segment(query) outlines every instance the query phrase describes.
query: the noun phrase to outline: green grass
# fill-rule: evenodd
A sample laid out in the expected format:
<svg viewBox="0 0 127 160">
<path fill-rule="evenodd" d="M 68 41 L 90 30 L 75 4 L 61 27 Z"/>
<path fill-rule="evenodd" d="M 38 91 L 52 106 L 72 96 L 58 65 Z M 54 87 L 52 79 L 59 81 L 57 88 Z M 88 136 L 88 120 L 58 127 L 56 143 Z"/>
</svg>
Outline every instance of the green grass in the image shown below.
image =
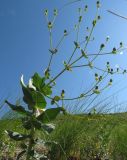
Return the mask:
<svg viewBox="0 0 127 160">
<path fill-rule="evenodd" d="M 59 144 L 53 144 L 51 147 L 51 156 L 52 160 L 65 160 L 69 157 L 73 156 L 78 158 L 82 160 L 94 160 L 96 156 L 103 158 L 103 159 L 107 156 L 111 160 L 126 160 L 127 158 L 127 113 L 119 113 L 119 114 L 97 115 L 76 115 L 58 116 L 55 122 L 56 126 L 56 130 L 51 133 L 51 135 L 47 139 L 55 141 Z M 1 142 L 5 143 L 5 145 L 9 145 L 10 155 L 12 156 L 15 148 L 18 144 L 8 139 L 4 131 L 7 129 L 12 130 L 19 132 L 24 132 L 23 128 L 21 125 L 20 120 L 14 120 L 1 120 L 0 123 L 0 138 Z M 43 138 L 43 134 L 37 132 L 38 135 L 42 138 Z"/>
</svg>

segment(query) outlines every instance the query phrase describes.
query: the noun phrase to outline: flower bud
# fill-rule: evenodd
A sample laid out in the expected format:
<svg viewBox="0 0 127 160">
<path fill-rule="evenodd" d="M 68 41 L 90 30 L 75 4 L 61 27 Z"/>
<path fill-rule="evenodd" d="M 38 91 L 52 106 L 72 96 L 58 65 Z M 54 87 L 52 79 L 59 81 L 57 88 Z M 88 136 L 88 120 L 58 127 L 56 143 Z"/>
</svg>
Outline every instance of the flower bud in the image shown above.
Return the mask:
<svg viewBox="0 0 127 160">
<path fill-rule="evenodd" d="M 65 92 L 66 91 L 62 90 L 61 95 L 62 98 L 64 98 L 65 94 L 64 96 Z"/>
<path fill-rule="evenodd" d="M 87 35 L 85 38 L 87 42 L 89 37 Z"/>
<path fill-rule="evenodd" d="M 110 69 L 110 64 L 111 63 L 107 62 L 107 68 Z"/>
<path fill-rule="evenodd" d="M 89 27 L 86 27 L 86 30 L 89 31 Z"/>
<path fill-rule="evenodd" d="M 48 10 L 47 9 L 44 11 L 44 15 L 47 16 L 48 14 Z"/>
<path fill-rule="evenodd" d="M 116 54 L 117 53 L 117 49 L 114 47 L 112 51 L 113 54 Z"/>
<path fill-rule="evenodd" d="M 100 92 L 98 88 L 98 87 L 97 85 L 93 91 L 95 94 L 100 94 Z"/>
<path fill-rule="evenodd" d="M 57 16 L 58 14 L 58 10 L 56 9 L 54 9 L 54 16 Z"/>
<path fill-rule="evenodd" d="M 100 49 L 101 50 L 106 46 L 103 44 L 101 44 Z"/>
<path fill-rule="evenodd" d="M 48 22 L 48 29 L 52 29 L 53 25 L 52 26 L 52 22 Z"/>
<path fill-rule="evenodd" d="M 117 72 L 119 72 L 119 68 L 117 68 Z"/>
<path fill-rule="evenodd" d="M 98 75 L 99 74 L 95 73 L 95 80 L 98 81 L 99 79 Z"/>
<path fill-rule="evenodd" d="M 111 67 L 110 74 L 113 74 L 113 69 Z"/>
<path fill-rule="evenodd" d="M 67 36 L 68 35 L 67 30 L 64 30 L 64 36 Z"/>
<path fill-rule="evenodd" d="M 123 47 L 123 43 L 121 41 L 120 43 L 120 47 Z"/>
<path fill-rule="evenodd" d="M 125 70 L 124 69 L 123 74 L 127 73 L 127 70 Z"/>
<path fill-rule="evenodd" d="M 101 4 L 100 6 L 100 1 L 98 1 L 96 2 L 97 8 L 100 8 Z"/>
<path fill-rule="evenodd" d="M 99 20 L 101 19 L 100 15 L 96 18 Z"/>
<path fill-rule="evenodd" d="M 86 12 L 88 10 L 88 6 L 86 4 L 84 11 Z"/>
<path fill-rule="evenodd" d="M 109 41 L 110 37 L 108 35 L 106 38 L 106 42 Z"/>
<path fill-rule="evenodd" d="M 108 85 L 112 85 L 113 80 L 111 78 L 108 84 Z"/>
</svg>

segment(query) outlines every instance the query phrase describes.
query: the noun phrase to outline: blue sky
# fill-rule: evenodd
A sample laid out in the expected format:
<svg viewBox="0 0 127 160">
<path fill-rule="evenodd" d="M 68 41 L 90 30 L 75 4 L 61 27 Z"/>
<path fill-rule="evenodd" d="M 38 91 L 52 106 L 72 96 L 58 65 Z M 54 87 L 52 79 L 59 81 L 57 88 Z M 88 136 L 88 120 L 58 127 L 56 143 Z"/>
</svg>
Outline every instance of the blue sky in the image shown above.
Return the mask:
<svg viewBox="0 0 127 160">
<path fill-rule="evenodd" d="M 25 82 L 27 83 L 29 78 L 36 72 L 37 72 L 43 75 L 43 71 L 47 66 L 50 54 L 48 50 L 49 48 L 49 35 L 45 18 L 43 14 L 44 9 L 49 9 L 49 19 L 52 20 L 53 18 L 52 14 L 54 8 L 61 8 L 65 4 L 71 1 L 65 0 L 52 0 L 21 0 L 0 0 L 0 72 L 1 76 L 0 83 L 0 95 L 1 99 L 8 96 L 10 97 L 10 100 L 14 101 L 16 97 L 21 97 L 22 93 L 20 88 L 19 81 L 22 74 L 24 75 Z M 127 16 L 127 1 L 123 0 L 101 0 L 101 8 L 99 12 L 102 18 L 97 25 L 93 35 L 95 37 L 95 41 L 90 43 L 88 50 L 95 53 L 98 51 L 100 44 L 104 42 L 106 37 L 111 36 L 110 41 L 107 45 L 105 51 L 111 51 L 113 47 L 117 47 L 122 40 L 126 47 L 127 45 L 127 21 L 123 19 L 114 16 L 108 13 L 106 9 L 109 9 L 125 16 Z M 88 12 L 85 17 L 83 22 L 79 36 L 81 41 L 85 38 L 86 34 L 86 28 L 87 26 L 91 27 L 91 23 L 95 15 L 96 11 L 96 0 L 81 0 L 83 1 L 64 7 L 64 8 L 57 17 L 53 31 L 53 45 L 55 46 L 62 35 L 64 29 L 71 30 L 77 21 L 78 17 L 77 11 L 79 7 L 83 8 L 87 3 L 89 7 Z M 81 69 L 76 69 L 71 73 L 66 73 L 59 78 L 55 92 L 60 94 L 60 90 L 64 88 L 67 92 L 67 96 L 71 96 L 72 97 L 77 95 L 86 89 L 90 87 L 96 71 L 90 71 L 80 68 Z M 52 76 L 56 75 L 61 70 L 63 66 L 62 64 L 63 60 L 66 60 L 67 56 L 70 56 L 73 49 L 73 42 L 76 36 L 74 32 L 68 36 L 62 45 L 52 64 Z M 109 56 L 103 57 L 99 59 L 96 63 L 97 67 L 104 68 L 107 61 L 111 62 L 113 67 L 117 64 L 124 68 L 127 68 L 127 52 L 125 51 L 123 55 Z M 104 97 L 113 93 L 122 88 L 127 87 L 127 76 L 117 75 L 112 78 L 114 78 L 114 85 L 116 86 L 111 89 L 104 92 Z M 124 90 L 117 95 L 117 99 L 119 103 L 127 100 L 126 99 L 127 90 Z M 111 78 L 109 77 L 107 80 Z"/>
</svg>

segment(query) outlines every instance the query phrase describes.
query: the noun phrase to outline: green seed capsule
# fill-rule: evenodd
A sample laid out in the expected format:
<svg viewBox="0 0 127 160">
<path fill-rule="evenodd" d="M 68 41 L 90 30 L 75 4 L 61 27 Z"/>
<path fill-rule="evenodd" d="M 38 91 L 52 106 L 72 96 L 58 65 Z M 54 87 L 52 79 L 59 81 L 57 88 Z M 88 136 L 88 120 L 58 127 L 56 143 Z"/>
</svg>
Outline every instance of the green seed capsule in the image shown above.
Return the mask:
<svg viewBox="0 0 127 160">
<path fill-rule="evenodd" d="M 57 16 L 58 14 L 58 10 L 56 9 L 54 9 L 54 16 Z"/>
<path fill-rule="evenodd" d="M 52 29 L 53 25 L 52 26 L 52 22 L 48 22 L 48 29 Z"/>
<path fill-rule="evenodd" d="M 124 69 L 123 74 L 127 73 L 127 70 L 125 70 Z"/>
<path fill-rule="evenodd" d="M 123 47 L 123 43 L 121 41 L 120 43 L 120 47 Z"/>
<path fill-rule="evenodd" d="M 100 92 L 98 88 L 99 88 L 97 85 L 93 91 L 93 93 L 98 94 L 100 94 Z"/>
<path fill-rule="evenodd" d="M 86 12 L 88 10 L 88 6 L 86 4 L 84 11 Z"/>
<path fill-rule="evenodd" d="M 101 44 L 100 49 L 102 49 L 106 46 L 104 44 Z"/>
<path fill-rule="evenodd" d="M 99 20 L 102 18 L 99 16 L 96 18 Z"/>
<path fill-rule="evenodd" d="M 44 11 L 44 15 L 47 16 L 48 14 L 48 10 L 47 9 Z"/>
<path fill-rule="evenodd" d="M 85 37 L 86 41 L 87 41 L 89 37 L 87 36 Z"/>
<path fill-rule="evenodd" d="M 116 54 L 117 52 L 116 48 L 114 47 L 112 51 L 113 54 Z"/>
<path fill-rule="evenodd" d="M 64 36 L 67 36 L 68 35 L 67 30 L 64 30 Z"/>
<path fill-rule="evenodd" d="M 99 1 L 96 2 L 97 8 L 101 8 L 99 7 L 101 6 Z"/>
<path fill-rule="evenodd" d="M 106 42 L 109 41 L 110 37 L 108 35 L 106 38 Z"/>
</svg>

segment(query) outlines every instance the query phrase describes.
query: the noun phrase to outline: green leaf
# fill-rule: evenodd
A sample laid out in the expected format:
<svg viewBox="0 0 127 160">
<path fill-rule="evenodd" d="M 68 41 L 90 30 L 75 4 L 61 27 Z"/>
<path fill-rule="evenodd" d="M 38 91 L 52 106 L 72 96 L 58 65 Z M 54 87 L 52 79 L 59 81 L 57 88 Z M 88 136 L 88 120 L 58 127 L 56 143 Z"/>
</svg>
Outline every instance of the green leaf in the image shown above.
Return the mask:
<svg viewBox="0 0 127 160">
<path fill-rule="evenodd" d="M 45 95 L 51 95 L 52 93 L 51 87 L 46 85 L 42 88 L 41 92 Z"/>
<path fill-rule="evenodd" d="M 45 99 L 43 95 L 39 92 L 35 91 L 31 91 L 32 93 L 33 102 L 35 102 L 33 104 L 35 108 L 40 108 L 41 109 L 45 108 L 47 104 Z"/>
<path fill-rule="evenodd" d="M 45 99 L 43 95 L 39 92 L 28 88 L 29 87 L 24 86 L 24 85 L 21 81 L 21 84 L 24 96 L 23 99 L 26 104 L 28 104 L 28 105 L 31 109 L 34 108 L 40 108 L 42 109 L 46 107 L 46 103 L 47 104 Z M 35 73 L 34 79 L 34 83 L 36 83 L 33 85 L 37 85 L 34 87 L 39 87 L 41 82 L 43 82 L 38 79 L 40 79 L 38 75 Z"/>
<path fill-rule="evenodd" d="M 14 105 L 10 103 L 6 100 L 5 103 L 8 104 L 9 107 L 14 111 L 18 112 L 19 114 L 26 115 L 31 115 L 31 113 L 25 110 L 24 107 L 23 107 L 19 105 L 20 106 Z"/>
<path fill-rule="evenodd" d="M 45 84 L 45 78 L 43 76 L 43 78 L 38 75 L 40 74 L 36 73 L 35 73 L 32 78 L 33 82 L 33 84 L 37 89 L 39 92 L 41 89 Z"/>
<path fill-rule="evenodd" d="M 14 140 L 19 141 L 25 140 L 25 139 L 29 138 L 29 135 L 27 135 L 21 134 L 17 132 L 13 132 L 8 130 L 4 131 L 8 134 L 8 136 Z"/>
<path fill-rule="evenodd" d="M 40 77 L 38 73 L 35 73 L 33 77 L 32 76 L 33 84 L 36 88 L 37 90 L 38 91 L 44 94 L 45 95 L 51 95 L 52 93 L 51 87 L 46 85 L 45 82 L 45 77 Z"/>
<path fill-rule="evenodd" d="M 48 109 L 40 115 L 37 117 L 37 120 L 41 121 L 42 123 L 46 123 L 51 121 L 55 119 L 60 112 L 63 111 L 63 108 L 61 107 L 57 108 L 52 108 Z"/>
</svg>

